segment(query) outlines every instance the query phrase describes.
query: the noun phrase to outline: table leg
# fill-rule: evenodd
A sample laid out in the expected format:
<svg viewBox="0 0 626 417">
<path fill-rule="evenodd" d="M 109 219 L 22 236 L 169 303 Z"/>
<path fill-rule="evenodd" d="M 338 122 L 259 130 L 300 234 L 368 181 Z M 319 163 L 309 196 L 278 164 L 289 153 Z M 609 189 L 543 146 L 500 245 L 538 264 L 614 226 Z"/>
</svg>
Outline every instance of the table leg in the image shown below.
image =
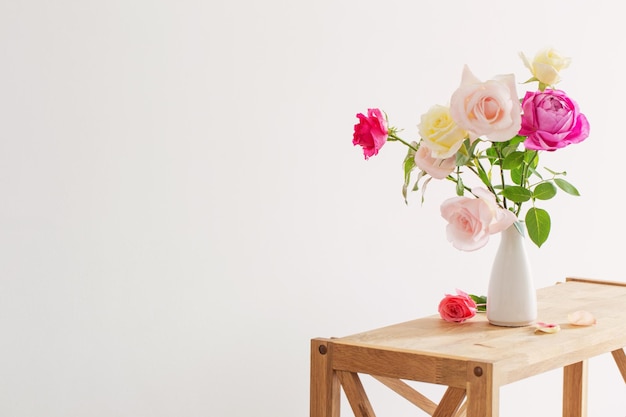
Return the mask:
<svg viewBox="0 0 626 417">
<path fill-rule="evenodd" d="M 612 355 L 624 380 L 626 383 L 626 355 L 623 348 L 621 348 L 614 351 L 612 351 Z"/>
<path fill-rule="evenodd" d="M 310 417 L 339 417 L 340 413 L 340 385 L 338 377 L 336 373 L 332 368 L 332 345 L 328 339 L 313 339 L 311 342 L 311 363 L 310 386 Z"/>
<path fill-rule="evenodd" d="M 563 417 L 587 417 L 587 360 L 582 361 L 564 367 L 563 388 Z"/>
<path fill-rule="evenodd" d="M 499 386 L 494 381 L 493 368 L 490 363 L 468 362 L 467 389 L 466 388 L 467 399 L 467 417 L 499 417 Z"/>
</svg>

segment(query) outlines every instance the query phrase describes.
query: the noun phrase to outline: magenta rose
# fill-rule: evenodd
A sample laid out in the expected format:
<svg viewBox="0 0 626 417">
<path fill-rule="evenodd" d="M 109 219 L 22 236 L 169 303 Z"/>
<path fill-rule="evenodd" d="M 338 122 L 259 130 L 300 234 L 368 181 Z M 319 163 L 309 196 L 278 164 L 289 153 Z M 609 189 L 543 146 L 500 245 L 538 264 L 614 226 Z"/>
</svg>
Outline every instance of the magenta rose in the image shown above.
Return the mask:
<svg viewBox="0 0 626 417">
<path fill-rule="evenodd" d="M 360 145 L 363 149 L 365 159 L 378 154 L 378 152 L 386 142 L 388 134 L 387 122 L 379 109 L 368 109 L 367 116 L 361 113 L 356 115 L 360 122 L 354 126 L 353 145 Z"/>
<path fill-rule="evenodd" d="M 439 304 L 438 309 L 440 315 L 443 320 L 450 322 L 462 322 L 475 316 L 477 310 L 477 306 L 473 299 L 466 293 L 457 289 L 457 295 L 446 294 Z"/>
<path fill-rule="evenodd" d="M 590 127 L 587 119 L 579 110 L 578 104 L 568 97 L 563 91 L 548 89 L 542 92 L 527 92 L 522 102 L 522 122 L 519 134 L 527 137 L 523 145 L 528 149 L 553 151 L 584 140 L 588 137 Z"/>
</svg>

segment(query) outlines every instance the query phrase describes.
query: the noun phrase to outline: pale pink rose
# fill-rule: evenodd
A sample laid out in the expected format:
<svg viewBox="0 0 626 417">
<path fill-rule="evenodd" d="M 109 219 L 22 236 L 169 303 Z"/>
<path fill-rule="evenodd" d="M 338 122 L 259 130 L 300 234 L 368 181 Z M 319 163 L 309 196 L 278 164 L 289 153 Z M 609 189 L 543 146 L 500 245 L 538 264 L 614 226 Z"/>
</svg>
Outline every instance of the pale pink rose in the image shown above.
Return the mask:
<svg viewBox="0 0 626 417">
<path fill-rule="evenodd" d="M 495 196 L 483 187 L 471 189 L 476 198 L 462 196 L 448 199 L 443 202 L 440 208 L 442 217 L 448 221 L 446 229 L 447 238 L 455 248 L 465 251 L 473 251 L 481 248 L 487 244 L 490 235 L 504 230 L 517 220 L 513 213 L 497 206 L 495 202 Z"/>
<path fill-rule="evenodd" d="M 466 293 L 457 289 L 457 295 L 446 294 L 439 304 L 438 309 L 440 315 L 443 320 L 451 322 L 462 322 L 475 316 L 477 310 L 477 306 L 473 299 Z"/>
<path fill-rule="evenodd" d="M 489 226 L 489 231 L 491 235 L 505 230 L 518 220 L 514 213 L 498 206 L 494 195 L 486 189 L 481 187 L 476 187 L 472 189 L 472 193 L 486 203 L 489 207 L 492 213 L 493 217 L 491 224 Z"/>
<path fill-rule="evenodd" d="M 590 326 L 596 324 L 596 320 L 594 316 L 590 312 L 581 310 L 568 314 L 568 320 L 570 324 L 578 326 Z"/>
<path fill-rule="evenodd" d="M 430 149 L 422 145 L 419 148 L 414 157 L 415 163 L 420 169 L 424 171 L 432 177 L 436 179 L 444 179 L 456 168 L 456 157 L 454 156 L 449 158 L 443 159 L 434 158 Z"/>
<path fill-rule="evenodd" d="M 459 126 L 469 132 L 471 140 L 483 136 L 491 142 L 501 142 L 509 140 L 518 134 L 521 124 L 521 108 L 516 91 L 514 75 L 510 74 L 498 76 L 491 80 L 482 82 L 472 74 L 469 68 L 465 65 L 460 87 L 452 94 L 450 106 L 450 114 Z"/>
</svg>

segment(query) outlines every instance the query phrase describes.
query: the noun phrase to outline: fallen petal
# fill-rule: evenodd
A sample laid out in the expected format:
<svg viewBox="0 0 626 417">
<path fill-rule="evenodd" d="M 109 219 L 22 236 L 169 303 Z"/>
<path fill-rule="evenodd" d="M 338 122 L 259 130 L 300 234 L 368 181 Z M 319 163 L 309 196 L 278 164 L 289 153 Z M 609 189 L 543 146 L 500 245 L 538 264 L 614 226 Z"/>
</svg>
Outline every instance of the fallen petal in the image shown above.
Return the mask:
<svg viewBox="0 0 626 417">
<path fill-rule="evenodd" d="M 557 324 L 553 324 L 541 322 L 537 322 L 536 325 L 535 333 L 547 333 L 551 334 L 560 331 L 560 326 Z"/>
<path fill-rule="evenodd" d="M 594 316 L 588 311 L 581 310 L 568 314 L 568 319 L 570 324 L 578 326 L 590 326 L 596 324 L 596 320 Z"/>
</svg>

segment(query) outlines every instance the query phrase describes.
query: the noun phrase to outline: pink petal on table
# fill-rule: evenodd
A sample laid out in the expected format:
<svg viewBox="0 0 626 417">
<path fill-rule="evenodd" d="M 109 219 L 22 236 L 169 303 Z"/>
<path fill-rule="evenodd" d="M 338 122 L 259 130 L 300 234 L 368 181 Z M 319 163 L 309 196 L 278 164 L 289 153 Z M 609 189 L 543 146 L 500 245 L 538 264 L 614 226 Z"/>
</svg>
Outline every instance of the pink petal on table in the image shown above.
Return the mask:
<svg viewBox="0 0 626 417">
<path fill-rule="evenodd" d="M 568 314 L 569 323 L 574 325 L 581 326 L 590 326 L 596 324 L 596 320 L 594 316 L 588 311 L 581 310 Z"/>
<path fill-rule="evenodd" d="M 560 331 L 560 326 L 557 324 L 553 324 L 541 322 L 537 322 L 535 332 L 538 333 L 538 332 L 547 333 L 551 334 Z"/>
</svg>

